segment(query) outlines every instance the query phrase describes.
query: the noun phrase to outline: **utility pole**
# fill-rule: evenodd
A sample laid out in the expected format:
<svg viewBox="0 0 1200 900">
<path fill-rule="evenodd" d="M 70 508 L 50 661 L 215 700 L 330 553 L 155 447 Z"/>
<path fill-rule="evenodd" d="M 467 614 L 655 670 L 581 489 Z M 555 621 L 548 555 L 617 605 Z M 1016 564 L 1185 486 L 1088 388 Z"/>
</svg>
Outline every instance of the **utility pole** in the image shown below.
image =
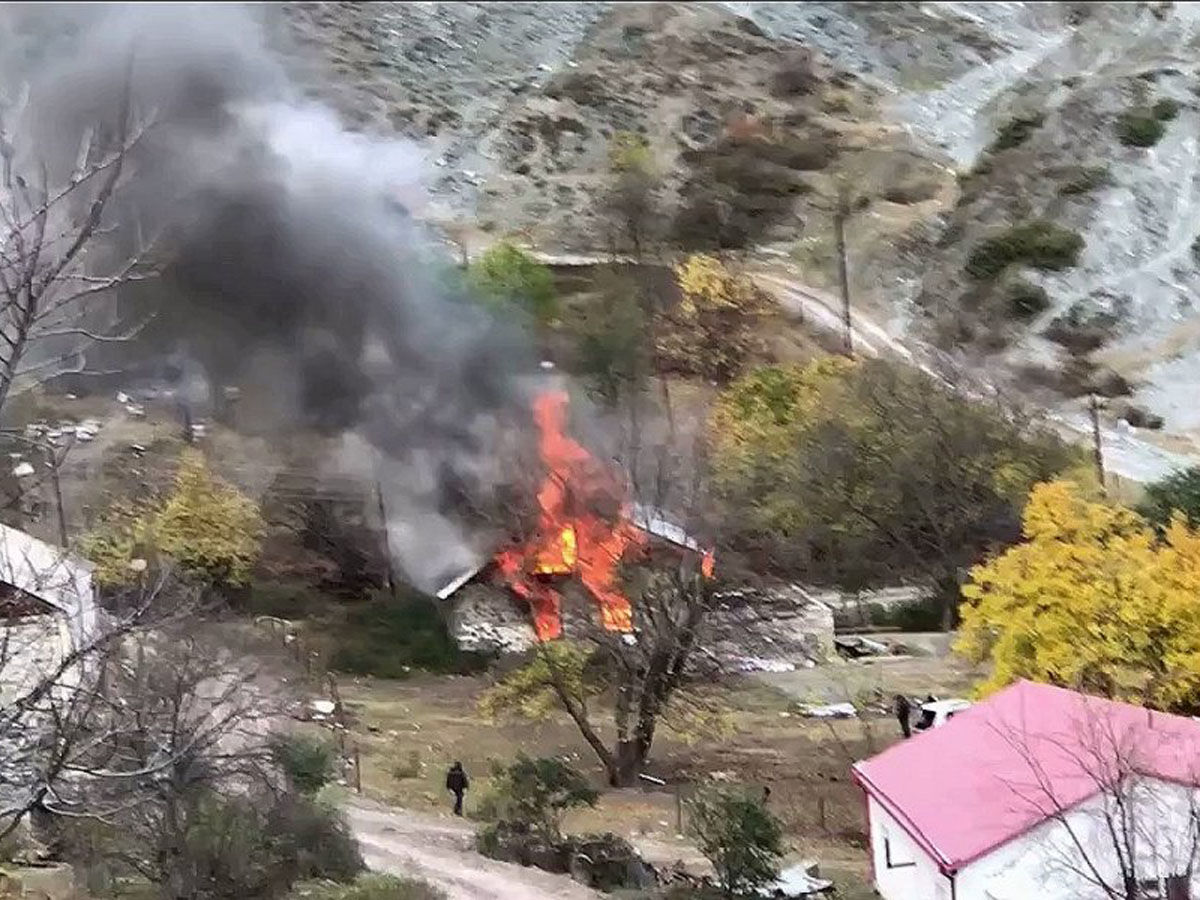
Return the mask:
<svg viewBox="0 0 1200 900">
<path fill-rule="evenodd" d="M 840 291 L 842 300 L 844 332 L 843 338 L 844 352 L 847 357 L 853 357 L 853 344 L 850 291 L 849 286 L 847 255 L 845 239 L 845 221 L 849 214 L 848 192 L 845 185 L 839 185 L 837 203 L 834 215 L 834 227 Z"/>
<path fill-rule="evenodd" d="M 1099 415 L 1100 409 L 1100 404 L 1095 393 L 1090 393 L 1089 398 L 1089 410 L 1092 426 L 1094 463 L 1102 497 L 1107 495 L 1107 491 L 1105 475 Z"/>
<path fill-rule="evenodd" d="M 59 462 L 51 445 L 45 445 L 46 463 L 50 470 L 56 508 L 59 531 L 60 545 L 65 549 L 68 545 L 68 534 L 59 474 Z"/>
<path fill-rule="evenodd" d="M 383 531 L 385 556 L 386 576 L 389 594 L 394 602 L 397 598 L 397 593 L 390 542 L 390 534 L 380 474 L 380 460 L 377 454 L 376 459 L 376 476 L 375 483 L 377 504 Z"/>
</svg>

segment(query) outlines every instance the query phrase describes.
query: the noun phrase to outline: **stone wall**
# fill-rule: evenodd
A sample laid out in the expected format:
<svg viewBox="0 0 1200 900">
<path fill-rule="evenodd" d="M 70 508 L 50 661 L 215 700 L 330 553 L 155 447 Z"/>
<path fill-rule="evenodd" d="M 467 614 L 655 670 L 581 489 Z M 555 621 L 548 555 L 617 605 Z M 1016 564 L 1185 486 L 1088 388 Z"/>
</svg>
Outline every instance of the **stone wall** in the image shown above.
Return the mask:
<svg viewBox="0 0 1200 900">
<path fill-rule="evenodd" d="M 766 588 L 726 590 L 716 597 L 716 607 L 707 619 L 700 643 L 702 656 L 722 669 L 746 671 L 774 670 L 781 671 L 822 662 L 833 654 L 833 611 L 799 586 L 788 585 Z M 505 654 L 525 652 L 533 647 L 536 638 L 524 612 L 504 589 L 482 583 L 467 585 L 447 600 L 452 604 L 449 616 L 451 633 L 462 649 Z M 564 604 L 564 632 L 569 636 L 582 628 L 582 616 L 594 614 L 594 607 L 568 596 Z"/>
</svg>

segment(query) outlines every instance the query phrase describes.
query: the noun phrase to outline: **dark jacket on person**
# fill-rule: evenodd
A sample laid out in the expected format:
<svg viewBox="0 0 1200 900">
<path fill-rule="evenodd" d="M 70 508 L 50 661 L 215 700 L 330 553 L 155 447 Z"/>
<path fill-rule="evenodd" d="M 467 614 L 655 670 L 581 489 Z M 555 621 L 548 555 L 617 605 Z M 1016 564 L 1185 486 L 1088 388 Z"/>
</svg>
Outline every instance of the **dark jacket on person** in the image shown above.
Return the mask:
<svg viewBox="0 0 1200 900">
<path fill-rule="evenodd" d="M 465 772 L 460 764 L 456 763 L 448 770 L 446 777 L 446 788 L 451 791 L 457 793 L 467 790 L 469 786 L 469 780 Z"/>
</svg>

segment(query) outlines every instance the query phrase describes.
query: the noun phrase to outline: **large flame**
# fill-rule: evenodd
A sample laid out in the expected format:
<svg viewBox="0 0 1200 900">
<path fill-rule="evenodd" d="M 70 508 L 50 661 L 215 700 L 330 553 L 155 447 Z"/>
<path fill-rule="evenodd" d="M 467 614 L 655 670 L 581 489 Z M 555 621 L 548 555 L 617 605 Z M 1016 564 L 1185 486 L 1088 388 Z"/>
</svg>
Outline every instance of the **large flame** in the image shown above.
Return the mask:
<svg viewBox="0 0 1200 900">
<path fill-rule="evenodd" d="M 625 633 L 632 630 L 631 603 L 616 584 L 617 565 L 628 549 L 645 544 L 646 535 L 631 522 L 631 510 L 623 489 L 607 468 L 597 462 L 585 448 L 565 434 L 568 397 L 563 391 L 548 391 L 536 397 L 533 414 L 539 431 L 539 451 L 547 472 L 537 494 L 540 513 L 534 536 L 523 545 L 508 548 L 497 555 L 497 568 L 516 594 L 529 602 L 536 632 L 540 640 L 550 640 L 561 636 L 560 596 L 549 580 L 550 576 L 576 575 L 598 603 L 604 628 Z M 606 516 L 600 508 L 606 504 L 615 510 L 615 516 Z"/>
</svg>

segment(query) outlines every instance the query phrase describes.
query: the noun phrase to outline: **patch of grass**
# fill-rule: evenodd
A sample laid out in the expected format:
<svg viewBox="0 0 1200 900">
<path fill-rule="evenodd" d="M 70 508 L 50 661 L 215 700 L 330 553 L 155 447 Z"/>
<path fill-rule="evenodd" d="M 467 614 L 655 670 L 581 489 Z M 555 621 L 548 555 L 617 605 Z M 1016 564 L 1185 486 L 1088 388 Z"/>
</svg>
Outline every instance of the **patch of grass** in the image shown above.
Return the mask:
<svg viewBox="0 0 1200 900">
<path fill-rule="evenodd" d="M 1123 145 L 1144 148 L 1152 147 L 1159 142 L 1165 133 L 1166 127 L 1162 120 L 1152 113 L 1141 110 L 1131 110 L 1123 113 L 1117 118 L 1116 129 L 1118 138 Z"/>
<path fill-rule="evenodd" d="M 1032 220 L 1014 226 L 977 244 L 970 254 L 965 268 L 968 275 L 977 280 L 987 280 L 995 278 L 1011 264 L 1021 264 L 1048 270 L 1060 270 L 1074 266 L 1085 242 L 1080 234 L 1045 220 Z"/>
<path fill-rule="evenodd" d="M 420 594 L 413 593 L 394 599 L 384 593 L 350 609 L 338 635 L 330 664 L 333 669 L 353 674 L 392 678 L 406 678 L 416 669 L 445 674 L 464 674 L 483 670 L 489 661 L 486 656 L 459 650 L 435 601 Z"/>
<path fill-rule="evenodd" d="M 1009 286 L 1006 299 L 1009 312 L 1014 318 L 1025 320 L 1033 318 L 1048 308 L 1050 304 L 1048 294 L 1043 287 L 1024 281 L 1019 281 Z"/>
<path fill-rule="evenodd" d="M 1063 196 L 1084 194 L 1111 184 L 1111 170 L 1106 166 L 1088 166 L 1075 169 L 1069 177 L 1060 185 L 1058 193 Z"/>
<path fill-rule="evenodd" d="M 295 885 L 287 900 L 444 900 L 446 894 L 426 882 L 382 873 L 371 873 L 359 876 L 352 884 L 339 884 L 335 882 L 309 882 Z"/>
<path fill-rule="evenodd" d="M 1039 128 L 1044 124 L 1044 114 L 1036 113 L 1031 115 L 1014 117 L 1000 128 L 990 148 L 991 152 L 998 152 L 1021 145 Z"/>
</svg>

